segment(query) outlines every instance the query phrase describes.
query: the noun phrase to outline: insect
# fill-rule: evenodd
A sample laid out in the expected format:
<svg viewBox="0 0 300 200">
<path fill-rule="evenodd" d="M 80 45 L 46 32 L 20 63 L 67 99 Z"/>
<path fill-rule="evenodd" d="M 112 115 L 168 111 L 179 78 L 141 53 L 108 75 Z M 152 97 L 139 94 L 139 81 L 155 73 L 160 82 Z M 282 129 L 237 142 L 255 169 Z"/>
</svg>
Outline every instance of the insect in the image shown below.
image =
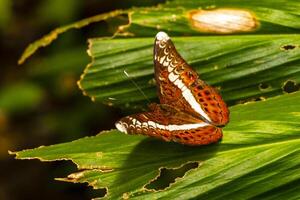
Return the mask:
<svg viewBox="0 0 300 200">
<path fill-rule="evenodd" d="M 167 34 L 163 32 L 159 32 L 156 36 L 154 46 L 154 57 L 155 77 L 160 104 L 152 103 L 149 106 L 149 111 L 135 114 L 125 117 L 116 122 L 116 127 L 119 131 L 130 134 L 141 134 L 162 139 L 166 141 L 172 141 L 191 146 L 201 145 L 205 145 L 219 141 L 222 137 L 222 127 L 226 125 L 229 121 L 229 111 L 225 103 L 217 90 L 205 83 L 199 76 L 178 53 L 173 43 Z"/>
</svg>

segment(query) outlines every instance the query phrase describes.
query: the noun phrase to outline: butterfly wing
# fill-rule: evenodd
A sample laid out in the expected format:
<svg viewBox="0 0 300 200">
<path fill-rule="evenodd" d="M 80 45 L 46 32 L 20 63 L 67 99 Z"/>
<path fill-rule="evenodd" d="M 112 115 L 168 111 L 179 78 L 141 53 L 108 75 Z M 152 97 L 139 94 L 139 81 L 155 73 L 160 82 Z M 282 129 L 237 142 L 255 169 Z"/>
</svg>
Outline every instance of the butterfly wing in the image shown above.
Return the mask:
<svg viewBox="0 0 300 200">
<path fill-rule="evenodd" d="M 167 104 L 197 117 L 200 117 L 217 126 L 221 126 L 227 124 L 229 120 L 229 111 L 225 103 L 219 93 L 212 87 L 208 85 L 203 81 L 199 79 L 198 75 L 186 62 L 178 53 L 174 45 L 166 33 L 163 32 L 159 32 L 156 37 L 154 47 L 154 54 L 155 76 L 160 102 L 162 104 Z"/>
<path fill-rule="evenodd" d="M 204 145 L 216 142 L 222 138 L 222 130 L 199 119 L 194 118 L 190 116 L 185 113 L 179 112 L 171 107 L 158 105 L 152 105 L 151 111 L 142 113 L 134 114 L 123 118 L 117 122 L 116 121 L 116 126 L 119 131 L 124 132 L 130 134 L 141 134 L 158 138 L 162 139 L 166 141 L 172 141 L 181 143 L 187 145 L 195 146 L 196 145 Z"/>
</svg>

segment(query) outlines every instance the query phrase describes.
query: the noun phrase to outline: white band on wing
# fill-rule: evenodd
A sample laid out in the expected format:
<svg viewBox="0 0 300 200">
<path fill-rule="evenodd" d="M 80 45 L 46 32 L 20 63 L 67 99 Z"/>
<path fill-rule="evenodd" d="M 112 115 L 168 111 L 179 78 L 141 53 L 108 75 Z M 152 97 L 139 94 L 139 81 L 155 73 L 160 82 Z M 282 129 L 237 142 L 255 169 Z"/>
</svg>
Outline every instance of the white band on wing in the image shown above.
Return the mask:
<svg viewBox="0 0 300 200">
<path fill-rule="evenodd" d="M 152 128 L 170 131 L 189 130 L 207 126 L 211 124 L 209 124 L 204 122 L 191 124 L 185 124 L 175 125 L 177 124 L 164 125 L 151 121 L 145 122 L 141 122 L 135 119 L 130 117 L 129 120 L 133 123 L 129 125 L 132 126 L 135 128 Z M 119 122 L 116 123 L 116 127 L 119 131 L 127 133 L 127 128 L 125 127 L 129 127 L 127 123 L 119 121 Z"/>
<path fill-rule="evenodd" d="M 181 90 L 182 94 L 185 99 L 190 105 L 193 109 L 207 120 L 210 122 L 211 122 L 211 120 L 210 118 L 205 112 L 202 108 L 200 104 L 198 103 L 193 95 L 190 90 L 186 87 L 182 81 L 182 80 L 179 79 L 179 75 L 174 74 L 176 73 L 171 72 L 168 77 L 171 82 L 172 82 Z"/>
</svg>

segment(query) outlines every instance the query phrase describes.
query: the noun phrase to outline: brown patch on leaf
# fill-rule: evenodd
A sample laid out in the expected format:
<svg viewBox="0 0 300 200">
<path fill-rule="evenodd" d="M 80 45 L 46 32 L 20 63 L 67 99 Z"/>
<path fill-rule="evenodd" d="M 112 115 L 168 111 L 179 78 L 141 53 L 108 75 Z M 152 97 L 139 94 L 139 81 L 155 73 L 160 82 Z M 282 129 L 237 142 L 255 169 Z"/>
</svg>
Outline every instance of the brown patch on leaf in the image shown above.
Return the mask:
<svg viewBox="0 0 300 200">
<path fill-rule="evenodd" d="M 221 9 L 203 10 L 194 10 L 189 12 L 188 15 L 190 21 L 193 27 L 197 30 L 201 32 L 208 33 L 229 34 L 243 32 L 251 32 L 255 30 L 260 26 L 257 20 L 255 15 L 249 11 L 240 9 L 220 8 Z"/>
</svg>

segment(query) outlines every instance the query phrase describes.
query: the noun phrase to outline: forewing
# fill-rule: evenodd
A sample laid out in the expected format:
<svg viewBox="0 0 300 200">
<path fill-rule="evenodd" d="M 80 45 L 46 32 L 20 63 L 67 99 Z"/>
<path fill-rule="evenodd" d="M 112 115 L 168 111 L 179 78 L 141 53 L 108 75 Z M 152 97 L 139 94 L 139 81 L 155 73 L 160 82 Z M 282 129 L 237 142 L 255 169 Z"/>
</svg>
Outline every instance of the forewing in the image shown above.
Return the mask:
<svg viewBox="0 0 300 200">
<path fill-rule="evenodd" d="M 160 103 L 170 105 L 199 118 L 200 117 L 217 126 L 221 126 L 227 124 L 229 120 L 229 111 L 225 103 L 219 93 L 212 87 L 208 85 L 203 81 L 199 79 L 198 75 L 185 61 L 178 53 L 174 45 L 165 32 L 159 32 L 156 37 L 154 47 L 154 55 L 155 75 Z"/>
<path fill-rule="evenodd" d="M 130 134 L 141 134 L 162 139 L 166 141 L 172 141 L 192 146 L 200 145 L 204 145 L 212 143 L 219 141 L 222 137 L 222 130 L 201 120 L 195 120 L 189 117 L 184 114 L 171 109 L 165 109 L 158 106 L 150 112 L 139 113 L 125 117 L 120 120 L 116 123 L 116 126 L 119 131 L 124 132 Z"/>
</svg>

